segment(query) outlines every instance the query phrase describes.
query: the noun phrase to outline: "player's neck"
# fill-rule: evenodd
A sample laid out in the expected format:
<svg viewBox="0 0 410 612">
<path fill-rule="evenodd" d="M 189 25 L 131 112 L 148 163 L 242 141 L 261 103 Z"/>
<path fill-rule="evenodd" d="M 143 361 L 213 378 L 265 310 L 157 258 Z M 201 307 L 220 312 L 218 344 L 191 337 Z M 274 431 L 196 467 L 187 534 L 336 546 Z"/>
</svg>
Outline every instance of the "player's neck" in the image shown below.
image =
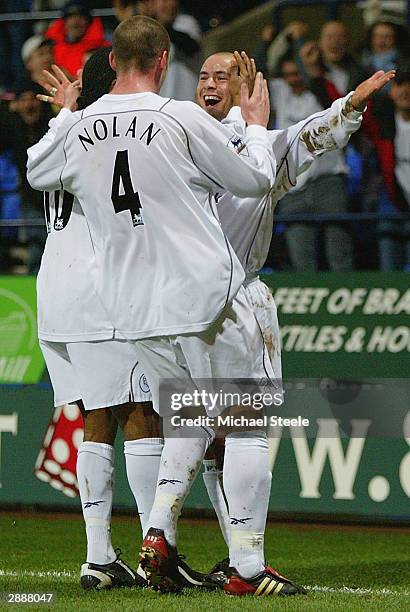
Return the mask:
<svg viewBox="0 0 410 612">
<path fill-rule="evenodd" d="M 134 72 L 118 73 L 116 81 L 109 94 L 120 95 L 137 93 L 150 92 L 158 93 L 159 87 L 154 76 L 150 73 L 144 74 Z"/>
</svg>

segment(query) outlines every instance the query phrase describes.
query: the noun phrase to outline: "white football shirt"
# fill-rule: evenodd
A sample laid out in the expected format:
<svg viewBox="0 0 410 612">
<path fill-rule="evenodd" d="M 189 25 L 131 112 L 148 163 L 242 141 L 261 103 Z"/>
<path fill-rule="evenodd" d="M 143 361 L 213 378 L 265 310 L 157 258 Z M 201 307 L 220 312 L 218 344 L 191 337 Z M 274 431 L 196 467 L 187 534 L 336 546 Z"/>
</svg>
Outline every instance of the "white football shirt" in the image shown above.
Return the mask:
<svg viewBox="0 0 410 612">
<path fill-rule="evenodd" d="M 307 90 L 299 95 L 294 94 L 291 88 L 284 79 L 270 79 L 271 107 L 275 110 L 276 118 L 275 127 L 279 130 L 283 130 L 293 126 L 301 121 L 314 114 L 323 111 L 323 107 L 319 103 L 315 95 L 311 92 Z M 310 165 L 308 170 L 303 172 L 303 175 L 298 177 L 297 184 L 292 188 L 291 192 L 299 191 L 307 187 L 307 183 L 325 175 L 330 175 L 347 174 L 348 168 L 344 157 L 344 153 L 340 150 L 328 151 L 326 155 L 316 157 L 313 163 Z"/>
<path fill-rule="evenodd" d="M 227 190 L 241 197 L 260 196 L 267 193 L 273 184 L 275 168 L 264 127 L 252 126 L 246 129 L 247 145 L 193 103 L 167 100 L 153 93 L 118 95 L 107 94 L 83 111 L 75 113 L 63 123 L 54 143 L 28 164 L 28 180 L 34 188 L 49 191 L 64 189 L 75 196 L 86 216 L 97 264 L 96 286 L 110 320 L 120 336 L 131 339 L 196 332 L 206 329 L 235 295 L 244 279 L 243 269 L 221 228 L 210 197 L 216 190 Z"/>
<path fill-rule="evenodd" d="M 48 235 L 37 279 L 37 304 L 38 334 L 40 339 L 57 342 L 64 342 L 106 340 L 114 337 L 114 329 L 108 318 L 94 285 L 96 270 L 94 251 L 86 219 L 78 201 L 68 192 L 57 190 L 44 193 L 44 208 Z M 49 147 L 55 139 L 61 125 L 65 119 L 70 120 L 71 112 L 65 109 L 50 121 L 47 135 L 28 151 L 30 163 Z"/>
<path fill-rule="evenodd" d="M 271 153 L 276 160 L 277 169 L 275 182 L 271 193 L 261 198 L 240 198 L 228 192 L 221 192 L 216 195 L 218 211 L 222 227 L 244 268 L 248 279 L 256 275 L 265 262 L 272 237 L 274 208 L 281 197 L 295 185 L 299 175 L 303 173 L 317 157 L 346 145 L 352 133 L 358 130 L 361 124 L 362 114 L 354 110 L 350 103 L 352 93 L 335 101 L 329 109 L 315 113 L 287 129 L 268 131 Z M 224 122 L 235 130 L 240 138 L 243 134 L 244 124 L 239 107 L 233 107 Z"/>
</svg>

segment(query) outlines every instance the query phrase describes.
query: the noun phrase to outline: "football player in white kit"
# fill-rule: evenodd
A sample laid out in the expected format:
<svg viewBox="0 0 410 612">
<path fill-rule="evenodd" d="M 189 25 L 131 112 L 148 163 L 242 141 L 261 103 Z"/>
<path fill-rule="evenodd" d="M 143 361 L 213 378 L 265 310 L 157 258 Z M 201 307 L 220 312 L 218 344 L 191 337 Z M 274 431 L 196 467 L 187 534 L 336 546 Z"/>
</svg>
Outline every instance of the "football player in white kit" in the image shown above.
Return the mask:
<svg viewBox="0 0 410 612">
<path fill-rule="evenodd" d="M 37 279 L 38 333 L 41 347 L 53 386 L 55 407 L 74 402 L 80 407 L 84 421 L 84 440 L 78 449 L 77 476 L 87 536 L 87 558 L 81 569 L 81 585 L 86 589 L 119 586 L 145 586 L 145 580 L 120 559 L 111 542 L 111 517 L 114 475 L 114 442 L 119 424 L 123 430 L 125 439 L 124 450 L 128 480 L 138 506 L 142 527 L 148 516 L 153 502 L 158 468 L 163 445 L 159 430 L 159 420 L 152 409 L 151 395 L 134 350 L 126 340 L 114 339 L 114 329 L 96 292 L 93 281 L 95 257 L 85 216 L 77 200 L 68 192 L 59 189 L 44 194 L 45 213 L 48 236 Z M 108 70 L 107 50 L 100 50 L 93 56 L 84 69 L 82 107 L 87 105 L 109 90 L 116 73 Z M 54 137 L 64 113 L 51 121 L 51 128 L 46 137 L 30 150 L 30 160 L 40 155 Z M 73 89 L 71 96 L 74 100 L 80 91 L 59 71 L 63 83 Z M 56 85 L 55 94 L 60 85 L 55 76 Z"/>
<path fill-rule="evenodd" d="M 313 163 L 316 157 L 346 145 L 351 135 L 359 129 L 362 119 L 362 113 L 370 96 L 381 89 L 394 75 L 393 71 L 386 73 L 380 71 L 363 83 L 353 92 L 334 102 L 329 109 L 308 117 L 303 121 L 285 130 L 268 131 L 268 136 L 277 165 L 276 177 L 272 191 L 262 198 L 240 198 L 226 191 L 218 193 L 215 198 L 222 227 L 244 268 L 246 275 L 244 287 L 262 331 L 277 385 L 281 386 L 282 375 L 279 328 L 276 306 L 269 288 L 260 280 L 258 274 L 265 262 L 272 237 L 274 209 L 278 201 L 297 182 L 297 177 Z M 205 60 L 200 72 L 196 95 L 198 104 L 210 115 L 233 128 L 239 138 L 243 138 L 245 125 L 238 105 L 240 82 L 247 82 L 251 90 L 256 73 L 255 63 L 245 54 L 223 52 L 212 55 Z M 229 548 L 230 520 L 221 483 L 221 472 L 215 458 L 209 453 L 205 462 L 204 481 L 218 517 L 222 532 Z M 216 564 L 212 571 L 226 571 L 229 559 Z"/>
<path fill-rule="evenodd" d="M 134 342 L 151 389 L 155 408 L 166 417 L 172 414 L 170 405 L 159 402 L 159 382 L 166 378 L 177 379 L 182 387 L 194 391 L 197 379 L 267 379 L 263 338 L 243 288 L 244 272 L 221 228 L 209 195 L 227 190 L 241 197 L 261 197 L 269 191 L 274 181 L 275 163 L 265 134 L 269 113 L 268 90 L 261 74 L 257 75 L 252 96 L 242 88 L 241 110 L 247 124 L 245 156 L 236 153 L 237 137 L 192 103 L 165 100 L 157 95 L 166 73 L 169 45 L 167 31 L 150 18 L 134 17 L 121 23 L 114 33 L 112 63 L 118 78 L 111 92 L 81 112 L 65 118 L 52 145 L 28 165 L 28 180 L 35 189 L 50 190 L 62 188 L 77 197 L 85 213 L 96 256 L 96 286 L 116 333 Z M 230 594 L 243 595 L 243 587 L 235 589 L 235 580 L 247 586 L 248 592 L 290 595 L 305 592 L 265 564 L 263 541 L 271 479 L 266 433 L 255 430 L 229 433 L 226 440 L 224 479 L 229 508 L 239 527 L 231 532 L 230 545 L 233 584 L 224 586 Z M 202 425 L 178 427 L 166 438 L 161 461 L 157 491 L 141 553 L 141 561 L 151 584 L 162 590 L 179 590 L 176 561 L 176 526 L 181 507 L 213 435 L 212 428 Z"/>
<path fill-rule="evenodd" d="M 121 560 L 111 544 L 110 522 L 114 480 L 113 445 L 119 423 L 125 437 L 124 450 L 128 480 L 138 508 L 143 536 L 147 529 L 147 522 L 154 498 L 163 443 L 160 433 L 159 418 L 152 408 L 150 391 L 133 347 L 125 340 L 113 339 L 114 331 L 93 285 L 95 256 L 85 216 L 77 199 L 66 191 L 45 192 L 45 216 L 49 234 L 37 281 L 38 321 L 40 343 L 53 384 L 56 406 L 75 402 L 80 407 L 84 420 L 84 442 L 79 446 L 77 473 L 87 537 L 87 560 L 81 568 L 81 585 L 86 589 L 120 586 L 146 586 L 146 580 Z M 116 75 L 109 64 L 109 48 L 102 48 L 95 52 L 87 62 L 83 71 L 81 97 L 77 83 L 71 83 L 60 69 L 54 65 L 53 74 L 45 70 L 44 85 L 54 96 L 38 96 L 43 100 L 66 106 L 59 119 L 51 120 L 51 129 L 45 138 L 30 150 L 30 160 L 41 153 L 55 136 L 67 110 L 83 109 L 110 90 Z M 182 587 L 217 588 L 221 586 L 220 581 L 192 570 L 179 556 L 178 565 Z"/>
</svg>

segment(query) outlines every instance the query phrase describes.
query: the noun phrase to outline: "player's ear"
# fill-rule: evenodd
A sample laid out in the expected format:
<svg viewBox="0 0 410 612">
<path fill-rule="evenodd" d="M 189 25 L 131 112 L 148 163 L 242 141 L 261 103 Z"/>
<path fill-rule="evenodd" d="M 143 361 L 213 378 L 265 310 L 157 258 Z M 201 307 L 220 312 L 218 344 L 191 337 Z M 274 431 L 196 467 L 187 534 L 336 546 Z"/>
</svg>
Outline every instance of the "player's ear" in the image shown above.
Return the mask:
<svg viewBox="0 0 410 612">
<path fill-rule="evenodd" d="M 115 71 L 117 70 L 116 66 L 116 62 L 115 57 L 112 51 L 110 51 L 109 56 L 109 63 L 111 68 Z"/>
<path fill-rule="evenodd" d="M 166 69 L 168 65 L 169 54 L 167 50 L 163 50 L 160 57 L 160 66 L 162 70 Z"/>
</svg>

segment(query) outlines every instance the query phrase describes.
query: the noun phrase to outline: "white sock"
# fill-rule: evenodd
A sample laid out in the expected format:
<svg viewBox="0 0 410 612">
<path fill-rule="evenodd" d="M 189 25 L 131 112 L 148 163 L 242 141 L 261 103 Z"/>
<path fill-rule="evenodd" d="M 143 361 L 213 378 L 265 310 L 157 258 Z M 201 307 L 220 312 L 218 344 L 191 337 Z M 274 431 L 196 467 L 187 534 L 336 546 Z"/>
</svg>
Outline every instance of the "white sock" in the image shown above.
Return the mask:
<svg viewBox="0 0 410 612">
<path fill-rule="evenodd" d="M 264 567 L 264 536 L 269 499 L 270 495 L 271 475 L 269 468 L 269 459 L 268 444 L 266 436 L 263 432 L 230 433 L 226 438 L 223 476 L 224 488 L 228 503 L 230 520 L 230 565 L 235 568 L 243 578 L 250 578 L 262 571 Z"/>
<path fill-rule="evenodd" d="M 227 546 L 229 549 L 229 543 L 230 523 L 226 501 L 221 483 L 222 471 L 217 469 L 215 459 L 203 461 L 204 466 L 203 479 L 208 495 L 217 516 L 222 533 Z"/>
<path fill-rule="evenodd" d="M 163 444 L 163 438 L 146 438 L 124 442 L 124 453 L 125 457 L 128 482 L 135 499 L 142 527 L 143 537 L 145 536 L 149 517 L 154 501 Z"/>
<path fill-rule="evenodd" d="M 79 445 L 77 461 L 77 477 L 86 529 L 87 543 L 87 562 L 102 565 L 107 564 L 115 560 L 116 556 L 111 541 L 111 518 L 113 491 L 114 473 L 113 461 L 114 457 L 114 450 L 112 446 L 104 443 L 84 442 Z"/>
<path fill-rule="evenodd" d="M 153 507 L 149 519 L 149 527 L 163 530 L 167 540 L 172 546 L 176 546 L 176 533 L 177 521 L 186 497 L 194 480 L 206 451 L 212 440 L 208 431 L 202 428 L 187 428 L 184 435 L 191 436 L 197 435 L 197 438 L 182 437 L 184 433 L 182 426 L 179 433 L 181 437 L 169 437 L 165 439 L 160 465 L 157 488 Z"/>
</svg>

